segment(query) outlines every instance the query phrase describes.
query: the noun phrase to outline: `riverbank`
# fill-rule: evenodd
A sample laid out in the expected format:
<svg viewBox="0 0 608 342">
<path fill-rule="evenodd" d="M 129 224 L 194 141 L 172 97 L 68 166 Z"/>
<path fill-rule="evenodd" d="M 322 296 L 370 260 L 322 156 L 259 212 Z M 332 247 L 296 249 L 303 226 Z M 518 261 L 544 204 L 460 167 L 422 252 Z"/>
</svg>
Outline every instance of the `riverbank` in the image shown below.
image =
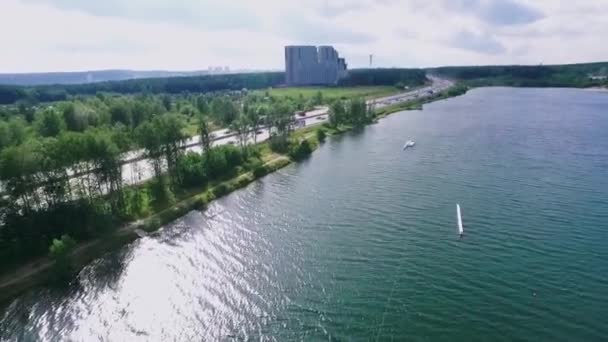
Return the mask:
<svg viewBox="0 0 608 342">
<path fill-rule="evenodd" d="M 145 218 L 127 224 L 107 234 L 93 240 L 83 243 L 75 248 L 69 258 L 73 269 L 78 270 L 105 253 L 116 249 L 138 238 L 142 232 L 152 232 L 192 210 L 203 208 L 213 200 L 245 186 L 266 175 L 290 164 L 295 160 L 285 155 L 277 154 L 270 151 L 267 143 L 261 143 L 263 165 L 259 168 L 240 173 L 231 179 L 223 181 L 208 187 L 201 192 L 192 191 L 184 193 L 178 197 L 176 203 Z M 53 270 L 54 261 L 48 257 L 44 257 L 4 274 L 0 278 L 0 304 L 7 301 L 30 288 L 46 283 L 51 275 Z M 316 149 L 319 145 L 317 138 L 317 131 L 322 130 L 328 135 L 337 135 L 351 130 L 354 126 L 346 125 L 341 125 L 337 127 L 329 127 L 320 124 L 303 128 L 292 133 L 292 139 L 300 141 L 307 141 L 312 150 Z M 376 111 L 375 116 L 378 119 L 399 111 L 410 109 L 420 109 L 422 104 L 462 94 L 454 92 L 448 90 L 434 96 L 404 103 L 385 107 Z"/>
</svg>

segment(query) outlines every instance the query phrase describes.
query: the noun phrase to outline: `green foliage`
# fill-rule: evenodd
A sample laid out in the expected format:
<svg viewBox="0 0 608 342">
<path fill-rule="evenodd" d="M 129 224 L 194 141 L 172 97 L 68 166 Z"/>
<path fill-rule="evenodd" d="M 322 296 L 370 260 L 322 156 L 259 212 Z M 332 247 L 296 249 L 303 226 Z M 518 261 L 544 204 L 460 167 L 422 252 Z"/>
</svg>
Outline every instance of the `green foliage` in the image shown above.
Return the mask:
<svg viewBox="0 0 608 342">
<path fill-rule="evenodd" d="M 112 124 L 120 123 L 125 126 L 130 127 L 132 123 L 132 116 L 131 111 L 128 105 L 121 101 L 120 102 L 116 102 L 111 105 L 109 109 Z"/>
<path fill-rule="evenodd" d="M 213 188 L 213 193 L 216 198 L 218 198 L 230 192 L 230 189 L 227 184 L 223 183 L 221 183 L 219 184 Z"/>
<path fill-rule="evenodd" d="M 318 141 L 322 143 L 323 142 L 326 140 L 326 133 L 324 129 L 317 129 L 316 132 L 316 136 Z"/>
<path fill-rule="evenodd" d="M 51 279 L 56 283 L 65 283 L 69 281 L 73 272 L 73 268 L 68 254 L 74 249 L 76 242 L 69 235 L 65 234 L 59 239 L 53 239 L 53 240 L 49 248 L 49 254 L 54 261 Z"/>
<path fill-rule="evenodd" d="M 317 91 L 314 96 L 312 100 L 313 100 L 313 105 L 321 105 L 323 102 L 323 94 L 321 91 Z"/>
<path fill-rule="evenodd" d="M 241 165 L 246 158 L 242 151 L 234 146 L 228 145 L 222 145 L 211 149 L 205 161 L 205 168 L 209 177 L 215 179 L 221 178 L 224 176 L 231 175 L 235 167 Z"/>
<path fill-rule="evenodd" d="M 208 119 L 205 114 L 200 114 L 198 118 L 198 130 L 200 138 L 203 153 L 207 153 L 211 147 L 211 134 L 208 123 Z"/>
<path fill-rule="evenodd" d="M 151 201 L 149 192 L 147 188 L 142 188 L 140 189 L 136 188 L 134 189 L 125 189 L 124 194 L 125 204 L 124 213 L 125 217 L 132 219 L 142 218 L 150 214 L 150 207 Z"/>
<path fill-rule="evenodd" d="M 339 100 L 340 101 L 336 101 L 330 106 L 330 110 L 328 118 L 329 120 L 329 124 L 333 127 L 335 127 L 341 123 L 345 121 L 345 117 L 346 113 L 345 106 L 343 102 Z"/>
<path fill-rule="evenodd" d="M 342 86 L 363 86 L 376 86 L 381 85 L 390 86 L 394 86 L 398 84 L 405 86 L 418 86 L 424 84 L 426 81 L 426 71 L 422 69 L 407 69 L 392 68 L 388 69 L 361 69 L 349 70 L 348 76 L 340 80 L 339 83 Z"/>
<path fill-rule="evenodd" d="M 307 157 L 311 154 L 313 150 L 311 146 L 309 141 L 307 139 L 303 139 L 301 142 L 297 143 L 292 143 L 289 148 L 289 153 L 288 153 L 291 158 L 296 161 L 301 160 Z"/>
<path fill-rule="evenodd" d="M 227 97 L 215 97 L 211 103 L 211 112 L 213 117 L 218 121 L 226 125 L 230 125 L 238 116 L 238 111 L 234 103 Z"/>
<path fill-rule="evenodd" d="M 457 85 L 452 87 L 447 90 L 447 94 L 450 98 L 451 97 L 462 95 L 464 94 L 468 91 L 468 87 L 464 85 Z"/>
<path fill-rule="evenodd" d="M 600 81 L 591 79 L 589 75 L 601 72 L 608 64 L 604 63 L 590 63 L 586 64 L 556 65 L 543 65 L 527 66 L 523 65 L 489 66 L 451 67 L 443 67 L 431 69 L 430 72 L 458 80 L 465 81 L 468 85 L 475 86 L 507 86 L 530 87 L 586 87 L 599 85 Z"/>
<path fill-rule="evenodd" d="M 268 172 L 267 168 L 266 168 L 262 162 L 260 162 L 253 166 L 253 174 L 255 178 L 258 178 L 263 176 L 267 174 Z"/>
<path fill-rule="evenodd" d="M 228 171 L 228 165 L 225 154 L 220 151 L 216 148 L 212 148 L 207 155 L 205 167 L 208 173 L 209 177 L 214 178 L 219 178 L 220 176 Z"/>
<path fill-rule="evenodd" d="M 355 126 L 361 126 L 370 122 L 373 118 L 373 113 L 370 108 L 368 108 L 364 99 L 360 98 L 354 98 L 346 102 L 340 101 L 336 101 L 330 106 L 329 123 L 334 128 L 343 124 Z"/>
<path fill-rule="evenodd" d="M 153 181 L 150 186 L 150 192 L 152 199 L 152 203 L 158 208 L 162 208 L 175 203 L 175 196 L 171 189 L 169 180 L 164 176 L 160 176 Z"/>
<path fill-rule="evenodd" d="M 304 106 L 310 109 L 315 106 L 326 104 L 338 99 L 349 99 L 355 97 L 374 97 L 391 95 L 399 91 L 392 86 L 384 85 L 378 86 L 352 86 L 345 87 L 341 86 L 329 87 L 291 87 L 275 88 L 268 90 L 271 98 L 277 100 L 283 101 L 287 100 L 291 101 L 295 108 L 300 100 L 300 94 L 306 102 Z M 254 94 L 260 94 L 263 92 L 254 92 Z"/>
<path fill-rule="evenodd" d="M 71 251 L 76 246 L 76 241 L 66 234 L 65 234 L 59 239 L 53 239 L 51 246 L 49 248 L 49 253 L 52 258 L 56 260 L 66 258 Z"/>
<path fill-rule="evenodd" d="M 196 100 L 196 106 L 200 114 L 209 114 L 209 105 L 206 98 L 203 96 L 198 96 Z"/>
<path fill-rule="evenodd" d="M 185 187 L 201 186 L 207 184 L 207 177 L 204 163 L 204 159 L 199 153 L 189 152 L 184 155 L 179 157 L 177 167 L 181 176 L 181 185 Z"/>
<path fill-rule="evenodd" d="M 86 114 L 80 111 L 76 111 L 76 107 L 75 107 L 74 103 L 69 103 L 64 106 L 62 113 L 63 113 L 63 118 L 66 124 L 67 129 L 71 131 L 82 132 L 88 128 L 89 123 Z"/>
<path fill-rule="evenodd" d="M 57 111 L 52 108 L 48 108 L 41 113 L 38 124 L 38 131 L 41 136 L 46 137 L 54 137 L 58 135 L 61 131 L 65 129 L 65 124 L 61 115 Z"/>
</svg>

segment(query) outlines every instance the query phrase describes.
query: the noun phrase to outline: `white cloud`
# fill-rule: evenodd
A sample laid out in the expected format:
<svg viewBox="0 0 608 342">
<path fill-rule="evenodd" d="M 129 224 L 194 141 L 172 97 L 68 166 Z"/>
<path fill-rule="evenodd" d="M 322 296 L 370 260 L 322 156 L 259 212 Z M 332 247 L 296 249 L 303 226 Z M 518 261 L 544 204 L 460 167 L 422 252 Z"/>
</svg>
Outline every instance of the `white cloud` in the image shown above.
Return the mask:
<svg viewBox="0 0 608 342">
<path fill-rule="evenodd" d="M 0 72 L 16 72 L 103 69 L 112 68 L 184 70 L 205 69 L 210 65 L 228 65 L 232 68 L 283 69 L 283 46 L 289 44 L 333 43 L 352 67 L 367 66 L 369 54 L 373 54 L 376 66 L 419 66 L 526 63 L 563 63 L 608 60 L 604 39 L 608 34 L 605 16 L 608 11 L 608 1 L 581 0 L 569 2 L 546 0 L 458 0 L 454 1 L 396 0 L 247 0 L 236 2 L 213 0 L 135 0 L 131 1 L 45 0 L 1 0 L 0 6 L 0 47 Z"/>
</svg>

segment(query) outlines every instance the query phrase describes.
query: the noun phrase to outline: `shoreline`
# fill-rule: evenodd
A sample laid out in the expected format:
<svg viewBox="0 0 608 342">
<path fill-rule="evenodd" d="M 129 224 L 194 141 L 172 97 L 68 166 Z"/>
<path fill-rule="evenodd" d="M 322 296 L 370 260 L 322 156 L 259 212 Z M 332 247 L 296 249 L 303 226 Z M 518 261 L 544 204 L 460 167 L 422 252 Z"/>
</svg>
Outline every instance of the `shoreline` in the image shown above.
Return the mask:
<svg viewBox="0 0 608 342">
<path fill-rule="evenodd" d="M 184 215 L 190 211 L 203 208 L 214 200 L 229 194 L 247 185 L 296 161 L 285 155 L 275 154 L 273 158 L 263 164 L 264 172 L 256 176 L 253 171 L 248 171 L 192 195 L 186 196 L 174 204 L 145 218 L 124 224 L 119 228 L 105 235 L 78 245 L 70 254 L 71 265 L 77 272 L 92 261 L 106 253 L 117 249 L 139 238 L 138 231 L 153 232 Z M 12 270 L 0 275 L 0 307 L 24 292 L 34 287 L 46 284 L 53 269 L 54 262 L 50 257 L 45 256 L 26 263 Z M 393 113 L 410 110 L 420 110 L 424 104 L 442 100 L 464 94 L 467 91 L 450 94 L 450 90 L 459 86 L 455 85 L 446 90 L 433 96 L 413 100 L 387 106 L 377 110 L 373 123 Z M 324 129 L 329 136 L 342 134 L 354 128 L 350 126 L 341 126 L 333 128 L 326 128 L 319 124 L 293 131 L 304 136 L 301 138 L 309 141 L 313 151 L 319 147 L 319 143 L 314 135 L 317 130 Z"/>
</svg>

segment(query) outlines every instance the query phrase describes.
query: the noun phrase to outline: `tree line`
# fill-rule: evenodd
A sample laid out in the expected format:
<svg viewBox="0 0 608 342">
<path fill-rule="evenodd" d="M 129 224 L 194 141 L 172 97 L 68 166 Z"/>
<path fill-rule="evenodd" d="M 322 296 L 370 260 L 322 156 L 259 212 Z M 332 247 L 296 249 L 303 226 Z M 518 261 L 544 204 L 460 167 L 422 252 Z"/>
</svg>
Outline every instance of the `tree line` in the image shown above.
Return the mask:
<svg viewBox="0 0 608 342">
<path fill-rule="evenodd" d="M 253 73 L 156 78 L 139 79 L 82 84 L 25 86 L 0 85 L 0 104 L 12 104 L 20 102 L 32 105 L 43 102 L 64 101 L 74 96 L 85 95 L 94 95 L 98 93 L 132 94 L 166 94 L 203 93 L 223 91 L 238 91 L 244 89 L 259 89 L 283 85 L 285 78 L 284 72 L 262 72 Z M 345 86 L 393 85 L 411 86 L 423 84 L 426 80 L 424 69 L 398 69 L 358 69 L 350 70 L 347 77 L 341 80 L 339 86 Z"/>
<path fill-rule="evenodd" d="M 47 106 L 11 108 L 8 113 L 0 113 L 0 181 L 2 185 L 0 203 L 0 270 L 48 252 L 52 244 L 57 252 L 64 240 L 82 242 L 101 235 L 125 222 L 148 215 L 174 202 L 177 195 L 192 187 L 204 188 L 207 184 L 231 177 L 243 170 L 255 170 L 262 165 L 259 149 L 248 143 L 257 141 L 259 127 L 268 126 L 271 132 L 270 146 L 275 150 L 288 153 L 294 144 L 288 136 L 293 129 L 294 100 L 228 93 L 206 94 L 111 96 L 106 94 L 53 103 Z M 137 186 L 124 186 L 122 168 L 124 152 L 140 148 L 151 164 L 154 175 L 153 179 Z M 238 145 L 213 146 L 213 129 L 227 127 L 236 133 Z M 182 147 L 184 139 L 194 134 L 200 136 L 202 153 L 187 152 Z"/>
<path fill-rule="evenodd" d="M 606 85 L 606 81 L 590 79 L 590 76 L 594 74 L 608 75 L 608 63 L 588 63 L 586 64 L 556 65 L 540 65 L 530 66 L 522 65 L 488 66 L 448 67 L 444 67 L 429 69 L 429 72 L 434 73 L 457 80 L 465 81 L 468 85 L 477 86 L 510 86 L 533 87 L 585 87 Z"/>
<path fill-rule="evenodd" d="M 336 101 L 331 105 L 329 115 L 329 123 L 332 127 L 337 128 L 342 125 L 348 125 L 356 127 L 360 127 L 370 123 L 374 120 L 375 114 L 371 105 L 366 104 L 365 100 L 361 98 L 355 98 L 347 101 L 341 100 Z"/>
</svg>

